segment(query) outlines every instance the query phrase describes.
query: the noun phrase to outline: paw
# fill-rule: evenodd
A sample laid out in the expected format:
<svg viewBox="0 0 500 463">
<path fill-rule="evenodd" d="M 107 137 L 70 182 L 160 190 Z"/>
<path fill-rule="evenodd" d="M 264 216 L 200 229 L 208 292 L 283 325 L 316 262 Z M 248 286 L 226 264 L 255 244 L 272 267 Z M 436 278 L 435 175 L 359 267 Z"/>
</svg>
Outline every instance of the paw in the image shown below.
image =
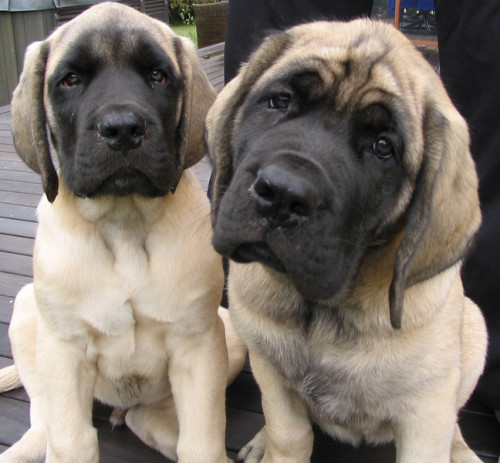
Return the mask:
<svg viewBox="0 0 500 463">
<path fill-rule="evenodd" d="M 481 463 L 482 461 L 469 447 L 463 438 L 463 437 L 457 424 L 452 446 L 451 453 L 451 463 Z"/>
<path fill-rule="evenodd" d="M 451 463 L 481 463 L 482 461 L 471 449 L 465 446 L 458 446 L 454 445 L 452 449 L 451 456 Z"/>
<path fill-rule="evenodd" d="M 265 452 L 266 442 L 266 433 L 265 427 L 260 430 L 248 444 L 244 446 L 238 454 L 237 463 L 258 463 L 262 461 Z"/>
<path fill-rule="evenodd" d="M 44 430 L 34 428 L 30 428 L 19 441 L 0 455 L 0 463 L 40 463 L 45 461 L 46 445 L 46 434 Z"/>
</svg>

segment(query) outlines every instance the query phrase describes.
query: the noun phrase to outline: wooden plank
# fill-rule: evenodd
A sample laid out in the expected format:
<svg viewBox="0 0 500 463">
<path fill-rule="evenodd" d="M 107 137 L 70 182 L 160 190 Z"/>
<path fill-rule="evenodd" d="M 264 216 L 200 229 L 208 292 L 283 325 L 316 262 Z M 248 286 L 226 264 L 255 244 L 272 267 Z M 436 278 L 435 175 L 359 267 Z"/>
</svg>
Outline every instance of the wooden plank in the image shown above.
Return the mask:
<svg viewBox="0 0 500 463">
<path fill-rule="evenodd" d="M 479 456 L 487 458 L 497 458 L 500 453 L 500 424 L 495 418 L 492 413 L 487 414 L 474 412 L 466 410 L 461 410 L 459 417 L 459 422 L 464 438 L 471 448 L 473 448 Z"/>
<path fill-rule="evenodd" d="M 0 296 L 0 323 L 8 324 L 10 321 L 12 313 L 14 300 L 14 297 Z"/>
<path fill-rule="evenodd" d="M 203 69 L 207 76 L 215 74 L 223 74 L 223 69 L 221 64 L 223 61 L 223 57 L 215 57 L 217 58 L 213 58 L 206 60 L 203 64 Z"/>
<path fill-rule="evenodd" d="M 333 439 L 321 431 L 318 427 L 314 427 L 315 438 L 311 463 L 323 463 L 331 461 L 334 455 L 336 463 L 387 463 L 395 461 L 395 448 L 393 444 L 375 446 L 363 444 L 357 447 L 342 443 Z M 227 412 L 228 419 L 227 424 L 228 433 L 227 438 L 227 444 L 228 448 L 236 450 L 248 442 L 261 427 L 264 422 L 263 416 L 259 414 L 253 414 L 247 411 L 229 408 Z M 490 463 L 496 461 L 490 457 L 482 457 L 482 461 Z"/>
<path fill-rule="evenodd" d="M 35 237 L 38 224 L 36 222 L 20 220 L 13 219 L 0 217 L 0 234 L 31 238 Z"/>
<path fill-rule="evenodd" d="M 33 171 L 28 172 L 26 171 L 10 171 L 6 169 L 0 169 L 0 180 L 5 181 L 11 180 L 15 180 L 19 182 L 25 182 L 39 184 L 41 183 L 39 174 L 38 174 Z"/>
<path fill-rule="evenodd" d="M 13 360 L 9 358 L 4 357 L 0 357 L 0 369 L 11 365 L 13 364 Z"/>
<path fill-rule="evenodd" d="M 3 272 L 0 272 L 0 295 L 10 297 L 14 297 L 23 286 L 31 282 L 33 280 L 30 278 L 25 276 L 15 275 Z"/>
<path fill-rule="evenodd" d="M 223 76 L 221 76 L 218 78 L 213 80 L 213 85 L 217 91 L 218 92 L 220 92 L 222 89 L 224 85 L 224 80 Z"/>
<path fill-rule="evenodd" d="M 17 254 L 8 253 L 0 251 L 0 272 L 11 273 L 13 274 L 26 276 L 32 278 L 33 276 L 33 266 L 31 257 Z"/>
<path fill-rule="evenodd" d="M 14 219 L 24 221 L 32 222 L 37 223 L 36 207 L 31 207 L 4 203 L 0 205 L 0 217 L 5 218 Z"/>
<path fill-rule="evenodd" d="M 13 145 L 9 143 L 10 144 L 1 144 L 0 142 L 0 152 L 5 153 L 11 153 L 16 154 L 16 151 Z"/>
<path fill-rule="evenodd" d="M 24 402 L 10 399 L 0 395 L 0 405 L 2 425 L 0 428 L 0 443 L 4 445 L 10 446 L 15 442 L 20 439 L 29 427 L 29 404 Z"/>
<path fill-rule="evenodd" d="M 98 430 L 98 436 L 100 459 L 101 463 L 141 463 L 145 462 L 152 463 L 164 463 L 170 461 L 160 454 L 140 441 L 130 429 L 125 426 L 112 428 L 108 422 L 100 420 L 94 420 L 94 425 Z"/>
<path fill-rule="evenodd" d="M 16 153 L 2 152 L 0 150 L 0 156 L 4 159 L 12 161 L 15 161 L 17 158 L 18 160 L 18 155 Z"/>
<path fill-rule="evenodd" d="M 18 158 L 13 160 L 8 160 L 3 158 L 3 157 L 0 152 L 0 170 L 16 171 L 33 172 L 35 172 L 34 171 Z"/>
<path fill-rule="evenodd" d="M 205 57 L 210 55 L 224 53 L 225 46 L 225 42 L 219 42 L 221 43 L 214 44 L 204 47 L 201 48 L 197 50 L 198 57 L 201 59 Z"/>
<path fill-rule="evenodd" d="M 41 195 L 37 194 L 22 193 L 14 192 L 10 192 L 0 191 L 0 203 L 4 203 L 15 204 L 34 207 L 38 205 Z"/>
<path fill-rule="evenodd" d="M 13 389 L 13 390 L 2 393 L 1 396 L 12 399 L 21 401 L 28 402 L 30 401 L 29 397 L 24 388 L 25 387 L 19 387 L 21 388 Z M 11 365 L 14 362 L 13 359 L 3 358 L 7 362 L 11 361 Z"/>
<path fill-rule="evenodd" d="M 6 104 L 8 105 L 2 106 L 0 108 L 0 115 L 2 115 L 9 114 L 10 112 L 11 105 L 10 104 Z"/>
<path fill-rule="evenodd" d="M 11 98 L 11 95 L 18 78 L 17 58 L 13 52 L 15 48 L 16 40 L 12 20 L 13 14 L 2 11 L 0 15 L 0 61 L 2 65 L 0 68 L 0 104 L 5 104 L 9 102 Z"/>
<path fill-rule="evenodd" d="M 262 414 L 255 413 L 244 410 L 228 408 L 226 412 L 227 421 L 226 422 L 226 447 L 233 452 L 237 452 L 252 439 L 257 432 L 261 429 L 264 424 L 264 418 Z"/>
<path fill-rule="evenodd" d="M 368 463 L 395 462 L 395 449 L 393 445 L 373 446 L 363 444 L 358 447 L 343 444 L 330 438 L 317 428 L 314 429 L 315 439 L 311 463 L 324 463 L 330 461 L 334 455 L 336 463 Z M 141 461 L 139 460 L 127 460 L 127 458 L 136 458 L 140 454 L 145 461 L 157 461 L 149 458 L 157 456 L 149 453 L 150 449 L 145 446 L 125 427 L 115 428 L 111 434 L 109 425 L 104 417 L 108 414 L 103 413 L 104 407 L 98 405 L 99 411 L 94 408 L 94 415 L 103 415 L 103 419 L 94 419 L 94 425 L 98 428 L 101 456 L 101 462 L 122 461 Z M 226 447 L 234 454 L 254 436 L 264 424 L 264 419 L 262 415 L 242 410 L 228 408 L 227 413 Z M 3 394 L 0 398 L 0 408 L 4 417 L 3 423 L 8 424 L 0 429 L 0 442 L 10 445 L 18 439 L 29 426 L 29 405 L 24 401 L 8 399 Z M 480 457 L 484 463 L 492 463 L 496 461 L 494 457 Z M 122 442 L 129 442 L 130 446 L 126 446 L 126 455 L 121 455 Z"/>
<path fill-rule="evenodd" d="M 262 414 L 261 397 L 259 388 L 253 376 L 250 372 L 244 371 L 243 370 L 228 388 L 226 402 L 228 407 L 238 409 L 242 409 Z"/>
<path fill-rule="evenodd" d="M 131 430 L 125 426 L 112 428 L 108 422 L 100 419 L 94 419 L 94 425 L 97 429 L 98 433 L 99 450 L 101 463 L 142 463 L 146 461 L 149 463 L 164 463 L 170 461 L 160 454 L 140 441 Z M 4 426 L 0 427 L 0 443 L 4 445 L 4 448 L 13 444 L 20 438 L 29 427 L 29 404 L 23 401 L 14 400 L 0 395 L 0 408 L 2 411 L 2 421 Z M 234 458 L 234 453 L 230 455 Z"/>
<path fill-rule="evenodd" d="M 213 86 L 214 85 L 218 82 L 215 82 L 222 77 L 223 77 L 223 73 L 218 70 L 219 69 L 215 69 L 206 74 L 209 79 Z"/>
<path fill-rule="evenodd" d="M 5 235 L 0 234 L 0 251 L 10 252 L 25 255 L 32 256 L 33 253 L 34 239 L 30 238 L 21 237 L 17 236 Z"/>
<path fill-rule="evenodd" d="M 40 196 L 44 192 L 40 183 L 30 183 L 22 181 L 12 180 L 3 180 L 2 183 L 2 190 L 8 192 L 27 193 Z"/>
<path fill-rule="evenodd" d="M 8 325 L 4 324 L 0 324 L 0 355 L 1 357 L 12 358 L 12 354 L 10 344 L 8 337 Z M 0 442 L 2 442 L 1 439 Z"/>
</svg>

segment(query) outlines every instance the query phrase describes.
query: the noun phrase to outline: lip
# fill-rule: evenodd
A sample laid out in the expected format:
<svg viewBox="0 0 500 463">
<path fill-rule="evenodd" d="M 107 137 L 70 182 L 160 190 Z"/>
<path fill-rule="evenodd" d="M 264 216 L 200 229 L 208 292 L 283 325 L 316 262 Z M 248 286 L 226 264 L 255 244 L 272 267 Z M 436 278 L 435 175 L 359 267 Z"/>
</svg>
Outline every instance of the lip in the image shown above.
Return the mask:
<svg viewBox="0 0 500 463">
<path fill-rule="evenodd" d="M 157 196 L 163 196 L 168 191 L 156 186 L 150 177 L 143 173 L 135 169 L 128 167 L 124 167 L 116 171 L 102 180 L 90 189 L 81 188 L 73 190 L 79 195 L 89 197 L 93 197 L 101 195 L 110 194 L 120 196 L 126 196 L 132 194 L 141 194 L 152 197 Z"/>
<path fill-rule="evenodd" d="M 231 259 L 237 262 L 242 263 L 259 262 L 281 272 L 285 272 L 285 268 L 282 263 L 265 242 L 258 242 L 256 243 L 243 243 L 237 246 L 230 256 Z"/>
</svg>

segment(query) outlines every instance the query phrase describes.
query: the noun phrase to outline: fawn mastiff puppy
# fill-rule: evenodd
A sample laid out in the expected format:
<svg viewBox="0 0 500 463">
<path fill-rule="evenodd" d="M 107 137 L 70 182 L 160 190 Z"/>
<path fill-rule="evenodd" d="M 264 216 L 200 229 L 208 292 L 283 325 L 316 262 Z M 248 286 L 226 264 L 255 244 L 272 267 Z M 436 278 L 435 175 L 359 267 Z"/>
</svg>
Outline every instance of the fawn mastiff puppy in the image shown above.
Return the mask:
<svg viewBox="0 0 500 463">
<path fill-rule="evenodd" d="M 456 424 L 457 412 L 470 395 L 483 368 L 486 345 L 485 325 L 479 309 L 464 295 L 460 275 L 461 262 L 480 223 L 476 171 L 469 151 L 467 126 L 450 101 L 436 73 L 407 39 L 392 27 L 363 19 L 350 23 L 321 22 L 296 27 L 268 39 L 217 98 L 207 117 L 209 153 L 217 167 L 213 209 L 215 250 L 232 259 L 229 276 L 229 296 L 233 323 L 249 348 L 253 371 L 262 391 L 266 426 L 240 454 L 241 462 L 309 462 L 313 443 L 311 420 L 332 436 L 354 444 L 363 440 L 374 443 L 396 440 L 397 463 L 471 463 L 480 461 L 464 442 Z"/>
<path fill-rule="evenodd" d="M 210 203 L 189 168 L 203 156 L 203 122 L 216 94 L 202 70 L 191 41 L 178 37 L 164 24 L 118 3 L 105 3 L 92 8 L 54 32 L 47 40 L 32 44 L 27 51 L 23 72 L 12 102 L 13 129 L 17 150 L 26 163 L 41 174 L 45 195 L 38 208 L 39 223 L 34 252 L 34 284 L 23 288 L 17 298 L 9 331 L 17 372 L 11 367 L 0 373 L 0 390 L 19 384 L 17 371 L 31 399 L 31 427 L 20 441 L 0 456 L 0 462 L 98 462 L 97 434 L 91 423 L 93 397 L 126 411 L 125 422 L 142 440 L 170 458 L 182 462 L 227 463 L 224 443 L 225 421 L 224 394 L 228 372 L 223 323 L 216 314 L 224 280 L 220 258 L 211 247 Z M 56 172 L 48 146 L 52 145 L 60 167 Z M 235 375 L 234 361 L 229 374 Z"/>
</svg>

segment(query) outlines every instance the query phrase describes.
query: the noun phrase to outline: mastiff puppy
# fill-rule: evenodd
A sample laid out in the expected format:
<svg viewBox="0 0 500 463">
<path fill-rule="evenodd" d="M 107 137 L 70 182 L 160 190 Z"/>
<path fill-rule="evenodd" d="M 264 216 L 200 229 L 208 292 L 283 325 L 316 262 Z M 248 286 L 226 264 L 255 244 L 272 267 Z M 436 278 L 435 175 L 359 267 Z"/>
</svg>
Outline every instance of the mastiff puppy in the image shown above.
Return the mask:
<svg viewBox="0 0 500 463">
<path fill-rule="evenodd" d="M 178 37 L 164 24 L 117 3 L 102 3 L 56 30 L 47 40 L 29 46 L 20 80 L 12 102 L 13 129 L 17 150 L 25 162 L 41 175 L 45 194 L 38 208 L 39 225 L 34 250 L 34 284 L 24 287 L 17 297 L 9 333 L 17 371 L 12 367 L 0 372 L 0 390 L 19 384 L 17 372 L 31 399 L 31 427 L 20 441 L 0 456 L 1 463 L 37 461 L 90 463 L 98 461 L 97 433 L 92 424 L 93 397 L 118 408 L 112 416 L 116 423 L 123 419 L 143 441 L 174 461 L 226 463 L 224 394 L 228 373 L 224 328 L 217 311 L 223 285 L 222 260 L 211 246 L 210 204 L 193 174 L 187 170 L 203 156 L 203 118 L 216 95 L 200 65 L 191 41 Z M 51 144 L 57 157 L 58 172 L 51 158 Z"/>
<path fill-rule="evenodd" d="M 252 368 L 262 391 L 266 428 L 239 454 L 242 462 L 308 462 L 313 446 L 312 420 L 332 436 L 354 444 L 364 441 L 378 443 L 396 439 L 397 463 L 471 463 L 480 461 L 466 445 L 456 424 L 458 410 L 467 401 L 483 368 L 486 345 L 485 325 L 479 309 L 464 295 L 460 275 L 461 262 L 480 223 L 476 171 L 469 151 L 467 126 L 450 101 L 436 73 L 407 39 L 391 26 L 362 19 L 351 23 L 320 22 L 296 27 L 268 39 L 218 97 L 207 117 L 209 152 L 217 168 L 213 213 L 215 250 L 232 259 L 229 275 L 229 300 L 233 323 L 249 348 Z"/>
</svg>

